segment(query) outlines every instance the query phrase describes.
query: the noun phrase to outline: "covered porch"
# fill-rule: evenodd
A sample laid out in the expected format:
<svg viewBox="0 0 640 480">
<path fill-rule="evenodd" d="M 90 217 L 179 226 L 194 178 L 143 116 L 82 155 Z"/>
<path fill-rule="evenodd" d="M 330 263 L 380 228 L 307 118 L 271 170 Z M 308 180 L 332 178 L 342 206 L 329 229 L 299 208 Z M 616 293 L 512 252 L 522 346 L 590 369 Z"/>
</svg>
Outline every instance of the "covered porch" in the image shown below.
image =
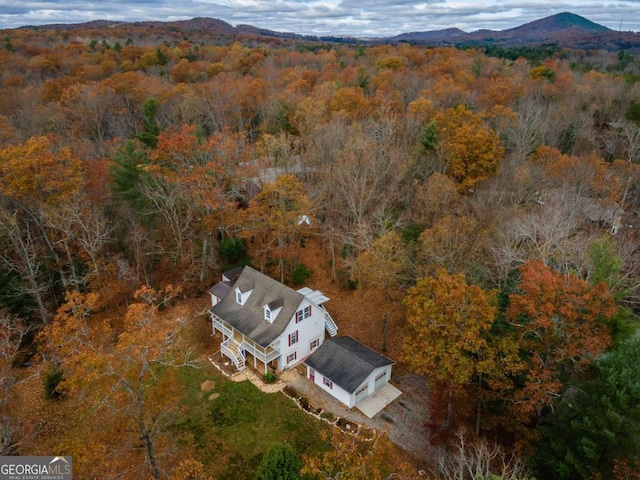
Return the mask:
<svg viewBox="0 0 640 480">
<path fill-rule="evenodd" d="M 276 361 L 280 356 L 279 343 L 270 345 L 265 348 L 255 342 L 225 322 L 213 313 L 211 313 L 213 334 L 217 331 L 221 333 L 223 338 L 221 345 L 221 354 L 229 358 L 238 370 L 245 370 L 248 355 L 253 358 L 253 368 L 263 370 L 264 374 L 268 373 L 270 367 L 277 370 L 279 366 Z"/>
</svg>

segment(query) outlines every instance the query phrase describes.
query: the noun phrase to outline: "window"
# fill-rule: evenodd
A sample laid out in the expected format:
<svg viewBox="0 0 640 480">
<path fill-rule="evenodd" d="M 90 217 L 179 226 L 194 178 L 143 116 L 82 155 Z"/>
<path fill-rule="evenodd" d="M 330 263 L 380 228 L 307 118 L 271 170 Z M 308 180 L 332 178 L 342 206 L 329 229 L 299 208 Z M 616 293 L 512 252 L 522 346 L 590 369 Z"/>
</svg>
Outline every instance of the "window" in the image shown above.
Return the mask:
<svg viewBox="0 0 640 480">
<path fill-rule="evenodd" d="M 247 301 L 253 290 L 254 289 L 247 289 L 243 290 L 241 289 L 245 287 L 240 286 L 236 286 L 234 290 L 235 292 L 235 296 L 236 302 L 240 305 L 245 305 Z"/>
<path fill-rule="evenodd" d="M 306 307 L 305 306 L 304 313 L 304 318 L 307 318 L 311 316 L 311 305 L 310 305 Z"/>
<path fill-rule="evenodd" d="M 271 311 L 267 306 L 264 311 L 265 316 L 265 320 L 269 322 L 271 322 Z"/>
<path fill-rule="evenodd" d="M 297 358 L 297 351 L 294 351 L 294 352 L 286 356 L 286 363 L 289 364 L 296 360 Z"/>
<path fill-rule="evenodd" d="M 317 339 L 312 340 L 309 345 L 309 349 L 310 351 L 318 347 L 320 343 L 319 340 L 319 338 L 315 338 Z"/>
<path fill-rule="evenodd" d="M 295 322 L 297 323 L 303 320 L 304 316 L 304 312 L 302 309 L 296 312 L 296 317 Z"/>
<path fill-rule="evenodd" d="M 328 379 L 325 377 L 324 376 L 323 381 L 324 385 L 331 389 L 333 389 L 333 382 Z"/>
<path fill-rule="evenodd" d="M 296 331 L 289 335 L 289 346 L 290 346 L 298 342 L 298 331 Z"/>
</svg>

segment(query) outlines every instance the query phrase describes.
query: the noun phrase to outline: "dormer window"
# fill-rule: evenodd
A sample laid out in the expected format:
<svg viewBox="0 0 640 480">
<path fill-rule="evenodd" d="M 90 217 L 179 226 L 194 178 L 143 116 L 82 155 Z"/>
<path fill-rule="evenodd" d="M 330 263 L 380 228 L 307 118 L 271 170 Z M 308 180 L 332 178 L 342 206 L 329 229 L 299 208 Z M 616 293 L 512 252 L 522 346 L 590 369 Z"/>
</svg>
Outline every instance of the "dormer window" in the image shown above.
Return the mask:
<svg viewBox="0 0 640 480">
<path fill-rule="evenodd" d="M 268 323 L 273 323 L 281 309 L 284 303 L 282 299 L 278 299 L 280 300 L 273 301 L 263 306 L 264 312 L 264 318 Z"/>
<path fill-rule="evenodd" d="M 234 286 L 235 296 L 236 303 L 240 305 L 244 306 L 252 293 L 254 289 L 254 283 L 252 279 L 248 279 L 240 277 L 236 282 Z"/>
<path fill-rule="evenodd" d="M 236 298 L 236 302 L 240 305 L 244 305 L 249 297 L 253 290 L 254 289 L 245 290 L 247 291 L 242 291 L 240 288 L 236 287 L 235 292 Z"/>
</svg>

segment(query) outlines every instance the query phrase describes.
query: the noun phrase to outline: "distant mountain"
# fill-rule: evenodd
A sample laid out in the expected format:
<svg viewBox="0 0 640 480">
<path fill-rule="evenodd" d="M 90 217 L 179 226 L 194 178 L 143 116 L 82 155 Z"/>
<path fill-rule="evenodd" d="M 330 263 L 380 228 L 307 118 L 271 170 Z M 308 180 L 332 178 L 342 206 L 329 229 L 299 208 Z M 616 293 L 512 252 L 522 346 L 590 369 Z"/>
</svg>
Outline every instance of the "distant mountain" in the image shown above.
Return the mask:
<svg viewBox="0 0 640 480">
<path fill-rule="evenodd" d="M 560 48 L 615 51 L 625 49 L 631 53 L 640 54 L 640 33 L 615 31 L 573 13 L 565 12 L 534 21 L 517 27 L 501 31 L 483 30 L 467 33 L 455 27 L 441 30 L 410 32 L 387 38 L 363 39 L 346 36 L 331 36 L 321 37 L 285 32 L 279 32 L 247 25 L 239 25 L 235 27 L 221 20 L 209 18 L 195 18 L 188 20 L 165 22 L 156 21 L 122 22 L 99 20 L 78 24 L 59 24 L 38 26 L 38 29 L 74 30 L 82 29 L 101 30 L 129 29 L 137 27 L 201 33 L 206 37 L 244 35 L 287 39 L 307 42 L 312 41 L 319 41 L 343 43 L 394 43 L 403 42 L 422 45 L 493 46 L 505 48 L 518 47 L 534 47 L 542 45 L 554 45 Z"/>
<path fill-rule="evenodd" d="M 415 32 L 404 33 L 387 39 L 393 41 L 451 41 L 458 39 L 467 35 L 467 33 L 457 28 L 450 28 L 446 29 L 433 31 Z"/>
<path fill-rule="evenodd" d="M 503 31 L 503 33 L 514 32 L 520 35 L 524 35 L 547 34 L 553 32 L 563 32 L 567 30 L 583 33 L 593 33 L 611 31 L 607 27 L 600 25 L 578 15 L 568 12 L 564 12 L 528 23 L 521 26 Z"/>
<path fill-rule="evenodd" d="M 197 17 L 190 20 L 167 22 L 153 22 L 160 26 L 164 24 L 183 30 L 198 31 L 205 31 L 223 34 L 232 34 L 236 33 L 236 29 L 228 23 L 218 19 L 199 17 Z"/>
<path fill-rule="evenodd" d="M 237 33 L 235 27 L 221 20 L 209 18 L 198 17 L 189 20 L 173 21 L 166 22 L 158 21 L 137 21 L 129 22 L 102 20 L 97 20 L 88 22 L 69 24 L 49 24 L 37 26 L 38 27 L 30 26 L 19 27 L 22 29 L 31 29 L 36 28 L 40 30 L 77 30 L 81 29 L 98 30 L 104 30 L 118 28 L 141 27 L 167 27 L 179 30 L 193 30 L 223 34 L 232 34 Z"/>
<path fill-rule="evenodd" d="M 504 48 L 529 46 L 533 47 L 545 44 L 551 44 L 568 48 L 589 50 L 602 49 L 613 51 L 624 48 L 640 53 L 640 34 L 632 32 L 621 32 L 612 30 L 573 13 L 565 12 L 528 23 L 517 27 L 501 31 L 483 30 L 467 33 L 457 29 L 450 29 L 434 31 L 415 32 L 398 35 L 384 40 L 391 42 L 405 42 L 430 45 L 490 46 L 500 46 Z"/>
<path fill-rule="evenodd" d="M 99 30 L 111 28 L 116 25 L 122 25 L 123 22 L 104 20 L 96 20 L 82 23 L 64 24 L 48 24 L 36 26 L 29 25 L 17 28 L 20 29 L 27 29 L 50 30 L 68 30 L 91 29 Z"/>
<path fill-rule="evenodd" d="M 248 35 L 252 35 L 272 37 L 295 39 L 314 41 L 318 41 L 320 37 L 308 35 L 302 35 L 290 32 L 279 32 L 260 28 L 249 25 L 239 24 L 236 28 L 236 33 Z"/>
</svg>

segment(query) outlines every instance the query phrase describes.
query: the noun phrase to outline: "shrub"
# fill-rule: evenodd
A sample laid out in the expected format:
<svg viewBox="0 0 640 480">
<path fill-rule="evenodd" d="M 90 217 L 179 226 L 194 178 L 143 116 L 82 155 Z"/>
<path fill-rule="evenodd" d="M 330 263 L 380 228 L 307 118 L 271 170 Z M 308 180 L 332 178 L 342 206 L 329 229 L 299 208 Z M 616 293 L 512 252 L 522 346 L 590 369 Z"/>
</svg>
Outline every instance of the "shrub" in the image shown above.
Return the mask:
<svg viewBox="0 0 640 480">
<path fill-rule="evenodd" d="M 304 465 L 298 454 L 294 451 L 292 447 L 287 444 L 280 444 L 273 447 L 262 460 L 260 467 L 256 476 L 256 480 L 296 480 L 301 479 L 300 471 Z"/>
<path fill-rule="evenodd" d="M 276 381 L 277 377 L 274 373 L 270 372 L 266 372 L 268 373 L 265 373 L 263 378 L 266 384 L 267 383 L 272 383 Z"/>
<path fill-rule="evenodd" d="M 294 269 L 292 273 L 292 282 L 297 285 L 301 285 L 304 284 L 311 274 L 311 271 L 303 264 L 298 264 Z"/>
<path fill-rule="evenodd" d="M 330 412 L 322 412 L 320 416 L 320 418 L 324 419 L 330 422 L 334 422 L 336 419 L 336 417 Z"/>
</svg>

